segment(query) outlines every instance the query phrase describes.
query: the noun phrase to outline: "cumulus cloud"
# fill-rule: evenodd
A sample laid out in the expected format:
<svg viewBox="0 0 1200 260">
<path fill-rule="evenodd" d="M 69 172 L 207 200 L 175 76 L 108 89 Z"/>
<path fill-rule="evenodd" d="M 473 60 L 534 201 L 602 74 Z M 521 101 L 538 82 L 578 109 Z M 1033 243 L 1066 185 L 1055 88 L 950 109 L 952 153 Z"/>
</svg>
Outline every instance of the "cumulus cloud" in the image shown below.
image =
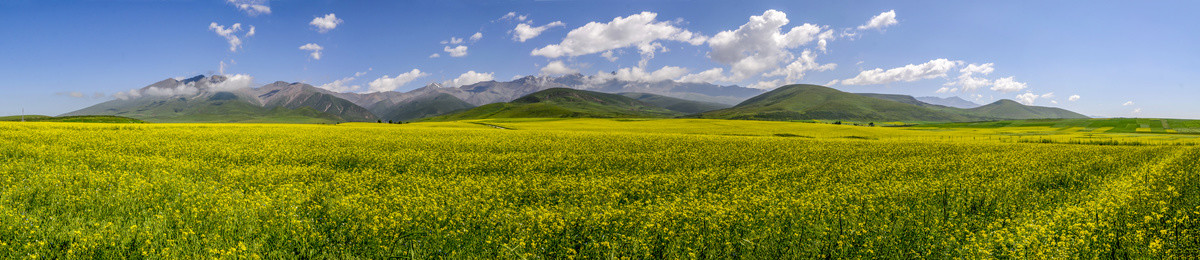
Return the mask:
<svg viewBox="0 0 1200 260">
<path fill-rule="evenodd" d="M 448 53 L 449 56 L 454 57 L 462 57 L 467 55 L 468 47 L 466 46 L 460 45 L 453 48 L 446 46 L 444 47 L 444 51 Z"/>
<path fill-rule="evenodd" d="M 867 85 L 886 84 L 894 82 L 911 82 L 924 79 L 929 79 L 941 77 L 946 77 L 948 72 L 962 63 L 961 61 L 952 61 L 945 59 L 937 59 L 918 65 L 911 64 L 901 67 L 885 70 L 878 68 L 861 72 L 854 78 L 842 80 L 841 83 L 845 85 Z"/>
<path fill-rule="evenodd" d="M 781 79 L 777 79 L 775 80 L 759 81 L 759 82 L 752 84 L 748 86 L 749 88 L 762 89 L 770 89 L 775 88 L 781 86 L 786 83 Z"/>
<path fill-rule="evenodd" d="M 322 17 L 315 17 L 310 23 L 310 25 L 314 26 L 317 31 L 321 33 L 325 33 L 336 28 L 336 27 L 344 22 L 344 21 L 336 17 L 336 16 L 333 12 Z"/>
<path fill-rule="evenodd" d="M 249 88 L 253 87 L 253 77 L 248 75 L 242 74 L 236 74 L 234 75 L 225 75 L 226 79 L 223 81 L 210 85 L 209 88 L 213 91 L 231 91 Z"/>
<path fill-rule="evenodd" d="M 443 85 L 449 87 L 456 87 L 473 84 L 480 82 L 494 80 L 494 73 L 479 73 L 472 70 L 465 73 L 461 74 L 458 78 L 444 82 Z"/>
<path fill-rule="evenodd" d="M 418 69 L 414 69 L 408 72 L 399 74 L 395 77 L 390 77 L 386 75 L 373 81 L 368 84 L 369 88 L 368 92 L 377 92 L 392 91 L 420 77 L 428 76 L 430 74 L 422 72 Z"/>
<path fill-rule="evenodd" d="M 241 23 L 236 23 L 228 27 L 223 26 L 216 23 L 217 22 L 212 22 L 208 28 L 213 31 L 222 37 L 226 39 L 230 46 L 230 51 L 235 53 L 242 43 L 241 39 L 235 34 L 241 30 Z M 252 36 L 253 32 L 247 34 L 247 36 Z"/>
<path fill-rule="evenodd" d="M 697 83 L 729 82 L 728 78 L 724 74 L 724 68 L 714 68 L 697 73 L 685 75 L 678 79 L 679 82 Z"/>
<path fill-rule="evenodd" d="M 1128 101 L 1124 103 L 1123 102 L 1122 106 L 1131 106 L 1136 104 L 1132 101 Z"/>
<path fill-rule="evenodd" d="M 1032 105 L 1037 98 L 1039 98 L 1039 96 L 1035 94 L 1026 92 L 1028 93 L 1021 94 L 1016 96 L 1016 101 L 1023 104 L 1028 105 Z"/>
<path fill-rule="evenodd" d="M 1008 93 L 1023 90 L 1027 88 L 1027 84 L 1025 83 L 1015 81 L 1014 77 L 1007 77 L 1005 78 L 1001 78 L 994 81 L 993 85 L 990 89 L 995 91 L 999 91 L 1004 93 Z"/>
<path fill-rule="evenodd" d="M 708 54 L 711 59 L 719 63 L 731 66 L 732 77 L 736 80 L 742 80 L 756 75 L 761 72 L 776 68 L 779 64 L 791 59 L 794 55 L 787 49 L 793 49 L 817 40 L 822 30 L 820 26 L 806 23 L 802 25 L 793 27 L 783 34 L 781 29 L 790 22 L 783 11 L 767 10 L 760 16 L 751 16 L 747 23 L 732 31 L 722 31 L 711 38 L 708 42 L 711 50 Z"/>
<path fill-rule="evenodd" d="M 889 26 L 894 25 L 899 22 L 895 19 L 896 15 L 894 10 L 889 10 L 873 17 L 865 24 L 857 27 L 859 30 L 878 29 L 882 29 Z"/>
<path fill-rule="evenodd" d="M 481 32 L 476 32 L 476 33 L 470 36 L 470 41 L 474 42 L 479 40 L 482 39 L 483 36 Z"/>
<path fill-rule="evenodd" d="M 1142 108 L 1136 108 L 1130 113 L 1136 115 L 1138 114 L 1141 114 L 1142 110 Z"/>
<path fill-rule="evenodd" d="M 527 15 L 518 15 L 517 13 L 513 12 L 509 12 L 500 18 L 500 20 L 511 20 L 524 21 L 528 18 Z"/>
<path fill-rule="evenodd" d="M 511 32 L 513 36 L 513 40 L 521 42 L 525 42 L 526 40 L 534 38 L 540 35 L 544 31 L 550 28 L 555 27 L 562 27 L 566 24 L 560 21 L 556 21 L 542 26 L 533 27 L 528 23 L 522 23 L 517 25 Z"/>
<path fill-rule="evenodd" d="M 271 10 L 268 4 L 269 4 L 267 0 L 228 0 L 227 2 L 235 6 L 240 10 L 245 12 L 251 16 L 256 16 L 260 14 L 270 14 Z"/>
<path fill-rule="evenodd" d="M 837 65 L 833 63 L 823 64 L 818 64 L 816 61 L 816 55 L 810 50 L 805 50 L 795 61 L 788 65 L 766 74 L 764 76 L 786 76 L 786 82 L 791 83 L 795 83 L 802 79 L 807 71 L 825 71 L 835 69 Z"/>
<path fill-rule="evenodd" d="M 161 88 L 157 87 L 151 87 L 141 90 L 140 96 L 145 96 L 168 97 L 173 96 L 188 96 L 197 94 L 200 90 L 191 84 L 182 84 L 176 87 Z"/>
<path fill-rule="evenodd" d="M 687 73 L 688 69 L 684 68 L 671 66 L 664 66 L 657 71 L 649 72 L 640 67 L 624 68 L 618 70 L 612 73 L 599 72 L 595 75 L 588 78 L 592 84 L 602 83 L 611 80 L 615 80 L 639 82 L 659 82 L 679 78 Z"/>
<path fill-rule="evenodd" d="M 649 12 L 644 12 L 625 17 L 616 17 L 611 22 L 605 23 L 591 22 L 581 27 L 571 30 L 561 43 L 549 45 L 532 51 L 531 55 L 552 58 L 567 56 L 571 57 L 603 52 L 611 50 L 635 46 L 643 47 L 653 45 L 656 41 L 665 40 L 686 42 L 693 45 L 703 44 L 707 38 L 698 34 L 676 27 L 673 22 L 657 21 L 657 13 Z M 646 51 L 648 48 L 639 48 Z"/>
<path fill-rule="evenodd" d="M 463 38 L 451 37 L 450 40 L 444 40 L 439 43 L 443 44 L 460 44 L 464 42 L 464 40 Z"/>
<path fill-rule="evenodd" d="M 1068 100 L 1069 101 L 1073 102 L 1079 100 L 1081 97 L 1078 95 L 1073 95 L 1069 97 Z"/>
<path fill-rule="evenodd" d="M 977 77 L 974 75 L 988 75 L 994 71 L 994 63 L 986 63 L 984 64 L 969 64 L 958 72 L 962 73 L 958 76 L 957 81 L 946 83 L 945 86 L 959 86 L 964 91 L 973 91 L 985 86 L 993 85 L 991 81 L 981 77 Z M 954 88 L 955 92 L 959 88 Z"/>
<path fill-rule="evenodd" d="M 249 37 L 254 36 L 256 32 L 256 28 L 254 26 L 250 26 L 249 29 L 245 35 L 245 37 Z"/>
<path fill-rule="evenodd" d="M 320 88 L 335 92 L 351 92 L 356 91 L 362 87 L 359 85 L 350 85 L 349 83 L 353 81 L 358 77 L 364 76 L 367 72 L 373 70 L 369 68 L 367 71 L 360 72 L 356 72 L 353 76 L 340 79 L 316 87 Z"/>
<path fill-rule="evenodd" d="M 553 61 L 545 66 L 540 70 L 542 75 L 555 75 L 572 74 L 578 72 L 578 70 L 571 68 L 567 66 L 561 61 Z"/>
<path fill-rule="evenodd" d="M 320 60 L 321 56 L 321 52 L 323 49 L 323 47 L 313 43 L 309 43 L 299 47 L 300 50 L 310 51 L 310 56 L 315 60 Z"/>
<path fill-rule="evenodd" d="M 440 54 L 438 53 L 434 53 L 430 55 L 429 58 L 436 58 L 440 57 Z"/>
</svg>

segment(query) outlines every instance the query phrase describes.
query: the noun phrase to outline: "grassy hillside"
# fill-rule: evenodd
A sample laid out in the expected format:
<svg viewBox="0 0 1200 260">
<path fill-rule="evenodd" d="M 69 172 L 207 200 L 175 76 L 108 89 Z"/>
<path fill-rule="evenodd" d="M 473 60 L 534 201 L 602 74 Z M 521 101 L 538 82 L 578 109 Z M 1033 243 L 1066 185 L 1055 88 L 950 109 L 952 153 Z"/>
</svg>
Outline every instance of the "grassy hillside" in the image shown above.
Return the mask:
<svg viewBox="0 0 1200 260">
<path fill-rule="evenodd" d="M 987 105 L 982 106 L 965 110 L 963 114 L 992 118 L 1005 119 L 1041 119 L 1058 118 L 1077 119 L 1088 118 L 1087 116 L 1063 109 L 1051 107 L 1027 106 L 1008 99 L 1003 99 Z"/>
<path fill-rule="evenodd" d="M 848 93 L 826 87 L 814 85 L 788 85 L 749 99 L 731 108 L 703 113 L 697 116 L 703 118 L 726 119 L 783 120 L 807 120 L 811 119 L 826 120 L 876 121 L 968 121 L 979 118 L 942 111 L 934 110 L 911 104 Z"/>
<path fill-rule="evenodd" d="M 620 95 L 635 99 L 649 104 L 685 114 L 693 114 L 732 107 L 729 105 L 711 102 L 696 101 L 646 93 L 620 93 Z"/>
<path fill-rule="evenodd" d="M 401 121 L 410 121 L 433 116 L 443 115 L 449 113 L 473 108 L 474 106 L 452 95 L 444 93 L 434 93 L 431 95 L 423 96 L 387 109 L 384 112 L 381 116 L 382 120 Z"/>
<path fill-rule="evenodd" d="M 27 115 L 23 117 L 18 115 L 19 116 L 12 116 L 0 117 L 0 121 L 21 121 L 23 120 L 27 122 L 68 122 L 91 123 L 145 123 L 145 121 L 126 117 L 116 116 L 69 116 L 55 117 L 40 115 Z"/>
<path fill-rule="evenodd" d="M 448 115 L 429 118 L 428 121 L 440 121 L 493 118 L 656 118 L 677 116 L 681 113 L 654 106 L 631 98 L 620 95 L 564 88 L 554 88 L 533 93 L 507 103 L 495 103 Z"/>
</svg>

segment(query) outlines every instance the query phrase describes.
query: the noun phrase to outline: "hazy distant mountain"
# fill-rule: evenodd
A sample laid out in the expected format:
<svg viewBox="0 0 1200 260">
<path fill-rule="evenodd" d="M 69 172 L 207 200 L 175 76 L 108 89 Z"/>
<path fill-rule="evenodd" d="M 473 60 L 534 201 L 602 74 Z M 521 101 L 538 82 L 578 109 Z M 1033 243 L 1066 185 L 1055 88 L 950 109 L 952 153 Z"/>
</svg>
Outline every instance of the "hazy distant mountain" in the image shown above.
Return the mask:
<svg viewBox="0 0 1200 260">
<path fill-rule="evenodd" d="M 231 82 L 227 77 L 218 75 L 207 77 L 201 75 L 183 80 L 167 79 L 142 88 L 122 93 L 120 98 L 68 113 L 63 116 L 88 115 L 116 115 L 153 122 L 269 122 L 322 123 L 352 121 L 375 121 L 375 117 L 365 109 L 306 84 L 291 84 L 279 82 L 259 88 L 249 88 L 250 81 Z"/>
<path fill-rule="evenodd" d="M 1007 99 L 976 108 L 964 109 L 926 103 L 905 95 L 879 94 L 853 94 L 822 86 L 812 85 L 787 85 L 749 99 L 731 108 L 702 113 L 694 116 L 704 118 L 774 120 L 804 120 L 813 119 L 863 121 L 922 121 L 945 122 L 1009 119 L 1079 118 L 1087 118 L 1077 113 L 1058 108 L 1023 105 Z"/>
<path fill-rule="evenodd" d="M 492 103 L 507 102 L 532 93 L 552 88 L 569 88 L 608 93 L 624 93 L 628 92 L 647 93 L 689 100 L 727 104 L 731 105 L 764 92 L 763 90 L 733 86 L 721 86 L 705 83 L 682 83 L 669 80 L 651 83 L 631 81 L 612 80 L 596 80 L 592 77 L 575 74 L 557 77 L 541 76 L 528 76 L 507 82 L 495 81 L 480 82 L 455 88 L 442 86 L 435 83 L 422 88 L 407 92 L 339 93 L 334 95 L 370 109 L 378 114 L 380 108 L 403 103 L 415 97 L 434 92 L 452 95 L 470 104 L 478 106 Z"/>
<path fill-rule="evenodd" d="M 682 99 L 647 93 L 619 93 L 621 95 L 635 99 L 649 104 L 685 114 L 692 114 L 732 107 L 731 105 L 709 102 L 695 101 Z"/>
<path fill-rule="evenodd" d="M 494 103 L 447 115 L 430 118 L 426 120 L 437 121 L 495 118 L 656 118 L 677 116 L 681 113 L 655 106 L 621 95 L 565 88 L 552 88 L 527 95 L 506 103 Z"/>
<path fill-rule="evenodd" d="M 428 117 L 441 115 L 464 110 L 476 107 L 452 95 L 444 93 L 427 93 L 420 96 L 415 97 L 405 102 L 392 106 L 380 113 L 380 117 L 384 120 L 395 121 L 410 121 Z"/>
<path fill-rule="evenodd" d="M 347 100 L 337 97 L 330 92 L 302 83 L 288 83 L 280 81 L 255 89 L 256 96 L 264 107 L 285 107 L 291 109 L 306 107 L 312 108 L 318 111 L 336 115 L 348 121 L 357 121 L 361 122 L 376 121 L 377 117 L 370 111 Z"/>
<path fill-rule="evenodd" d="M 927 96 L 925 97 L 916 97 L 915 99 L 926 103 L 950 107 L 961 108 L 965 109 L 979 107 L 980 105 L 976 103 L 963 99 L 957 96 L 948 97 L 944 98 Z"/>
</svg>

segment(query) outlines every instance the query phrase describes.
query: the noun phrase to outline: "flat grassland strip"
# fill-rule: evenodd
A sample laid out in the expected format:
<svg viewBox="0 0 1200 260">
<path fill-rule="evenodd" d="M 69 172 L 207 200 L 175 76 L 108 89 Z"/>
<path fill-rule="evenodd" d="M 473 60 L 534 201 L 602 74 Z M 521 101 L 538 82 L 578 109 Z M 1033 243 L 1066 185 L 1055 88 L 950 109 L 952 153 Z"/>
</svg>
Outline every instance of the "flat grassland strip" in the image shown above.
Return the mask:
<svg viewBox="0 0 1200 260">
<path fill-rule="evenodd" d="M 504 131 L 465 122 L 390 124 L 296 125 L 0 123 L 0 258 L 503 258 L 739 258 L 762 259 L 817 258 L 1090 258 L 1097 257 L 1172 258 L 1196 252 L 1200 200 L 1199 151 L 1195 146 L 1080 145 L 1007 142 L 970 131 L 929 131 L 797 123 L 711 120 L 549 120 L 487 123 L 519 130 Z"/>
</svg>

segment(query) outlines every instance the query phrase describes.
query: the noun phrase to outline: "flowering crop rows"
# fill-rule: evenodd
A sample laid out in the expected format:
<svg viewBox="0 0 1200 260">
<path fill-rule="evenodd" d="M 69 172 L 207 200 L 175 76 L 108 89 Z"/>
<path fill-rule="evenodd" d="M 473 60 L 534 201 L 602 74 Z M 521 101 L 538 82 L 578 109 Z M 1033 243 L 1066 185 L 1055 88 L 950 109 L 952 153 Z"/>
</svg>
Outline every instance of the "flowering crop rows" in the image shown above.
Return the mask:
<svg viewBox="0 0 1200 260">
<path fill-rule="evenodd" d="M 999 142 L 985 138 L 938 141 L 938 132 L 774 122 L 667 120 L 637 123 L 659 131 L 630 131 L 616 121 L 565 121 L 507 124 L 514 131 L 467 123 L 295 125 L 0 123 L 0 258 L 550 258 L 921 258 L 1154 258 L 1197 257 L 1200 252 L 1200 147 L 1173 145 L 1135 146 Z M 736 129 L 759 131 L 741 136 Z"/>
</svg>

